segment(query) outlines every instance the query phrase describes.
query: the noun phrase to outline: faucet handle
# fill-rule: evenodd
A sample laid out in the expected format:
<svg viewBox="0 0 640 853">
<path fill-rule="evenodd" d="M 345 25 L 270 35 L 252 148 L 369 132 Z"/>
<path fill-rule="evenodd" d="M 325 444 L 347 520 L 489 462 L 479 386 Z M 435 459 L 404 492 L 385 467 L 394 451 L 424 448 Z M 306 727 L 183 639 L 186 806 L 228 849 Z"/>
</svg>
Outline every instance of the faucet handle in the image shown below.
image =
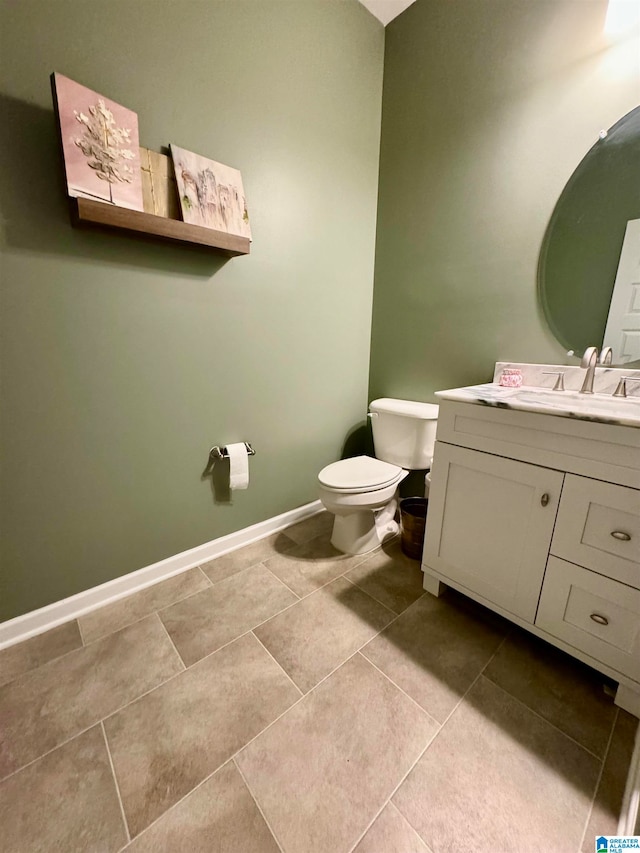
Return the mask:
<svg viewBox="0 0 640 853">
<path fill-rule="evenodd" d="M 626 382 L 631 381 L 640 382 L 640 377 L 623 376 L 621 377 L 617 387 L 612 396 L 625 398 L 627 397 L 626 388 Z"/>
<path fill-rule="evenodd" d="M 557 391 L 565 391 L 564 383 L 564 379 L 565 371 L 543 371 L 543 375 L 556 375 L 557 378 L 552 390 Z"/>
<path fill-rule="evenodd" d="M 596 364 L 598 359 L 598 351 L 597 347 L 590 346 L 585 349 L 582 357 L 581 364 L 581 368 L 587 368 Z"/>
</svg>

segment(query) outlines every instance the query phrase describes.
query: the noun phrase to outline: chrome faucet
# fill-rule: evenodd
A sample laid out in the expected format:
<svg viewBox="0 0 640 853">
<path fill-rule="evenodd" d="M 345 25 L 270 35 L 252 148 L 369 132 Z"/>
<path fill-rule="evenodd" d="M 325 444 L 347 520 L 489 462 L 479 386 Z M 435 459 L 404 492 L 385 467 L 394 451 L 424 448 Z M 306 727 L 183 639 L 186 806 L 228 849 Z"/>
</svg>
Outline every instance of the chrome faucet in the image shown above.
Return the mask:
<svg viewBox="0 0 640 853">
<path fill-rule="evenodd" d="M 598 361 L 598 348 L 591 346 L 584 351 L 581 363 L 581 367 L 586 369 L 586 373 L 579 393 L 586 394 L 594 394 L 593 388 L 596 369 Z"/>
</svg>

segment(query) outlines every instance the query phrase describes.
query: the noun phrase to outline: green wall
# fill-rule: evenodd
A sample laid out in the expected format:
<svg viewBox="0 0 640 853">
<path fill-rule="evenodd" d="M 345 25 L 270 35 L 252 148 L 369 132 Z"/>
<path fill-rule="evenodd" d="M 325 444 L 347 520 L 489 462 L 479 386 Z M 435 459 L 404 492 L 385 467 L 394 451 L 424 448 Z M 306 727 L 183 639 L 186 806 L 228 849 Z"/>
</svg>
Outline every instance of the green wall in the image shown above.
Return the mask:
<svg viewBox="0 0 640 853">
<path fill-rule="evenodd" d="M 370 382 L 370 397 L 388 395 L 429 401 L 436 390 L 487 381 L 497 360 L 557 362 L 566 356 L 547 328 L 536 299 L 536 273 L 542 240 L 556 201 L 572 172 L 599 135 L 640 102 L 640 55 L 637 38 L 612 49 L 602 36 L 607 0 L 418 0 L 386 29 L 381 159 Z M 599 281 L 586 282 L 581 298 L 590 300 L 589 287 L 600 287 Z"/>
<path fill-rule="evenodd" d="M 0 572 L 0 620 L 34 609 L 315 499 L 317 471 L 340 455 L 345 437 L 366 413 L 374 254 L 384 35 L 383 27 L 355 0 L 108 0 L 22 0 L 2 5 L 2 52 L 0 205 L 2 212 L 2 566 Z M 226 261 L 188 249 L 72 229 L 68 222 L 49 84 L 54 69 L 138 112 L 141 144 L 157 149 L 171 142 L 242 169 L 254 239 L 250 256 Z M 200 479 L 211 446 L 241 440 L 254 443 L 250 489 L 234 494 L 232 505 L 216 502 L 210 480 Z"/>
<path fill-rule="evenodd" d="M 640 103 L 640 71 L 633 43 L 612 49 L 601 36 L 607 0 L 420 0 L 384 29 L 356 0 L 5 0 L 1 8 L 0 173 L 2 405 L 2 564 L 0 568 L 0 620 L 26 612 L 315 499 L 317 470 L 357 443 L 369 394 L 429 400 L 436 389 L 487 380 L 496 360 L 556 361 L 565 357 L 542 317 L 536 296 L 536 268 L 544 232 L 562 188 L 599 133 Z M 250 256 L 227 261 L 185 248 L 74 230 L 68 224 L 48 77 L 54 69 L 138 111 L 141 143 L 154 149 L 173 142 L 242 169 L 255 237 Z M 250 488 L 226 503 L 201 476 L 210 446 L 239 440 L 254 442 Z"/>
</svg>

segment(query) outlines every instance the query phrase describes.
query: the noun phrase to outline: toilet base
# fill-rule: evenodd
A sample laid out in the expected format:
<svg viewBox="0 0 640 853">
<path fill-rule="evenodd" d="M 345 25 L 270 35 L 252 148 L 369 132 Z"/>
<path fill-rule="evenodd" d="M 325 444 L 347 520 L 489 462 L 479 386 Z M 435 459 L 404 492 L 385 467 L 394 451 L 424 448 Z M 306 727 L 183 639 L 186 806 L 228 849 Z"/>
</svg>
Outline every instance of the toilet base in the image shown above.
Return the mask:
<svg viewBox="0 0 640 853">
<path fill-rule="evenodd" d="M 377 511 L 369 510 L 362 510 L 344 515 L 335 515 L 331 543 L 340 552 L 352 555 L 363 554 L 376 549 L 384 542 L 398 534 L 399 526 L 395 519 L 395 515 L 397 508 L 397 499 L 393 498 L 383 509 Z"/>
</svg>

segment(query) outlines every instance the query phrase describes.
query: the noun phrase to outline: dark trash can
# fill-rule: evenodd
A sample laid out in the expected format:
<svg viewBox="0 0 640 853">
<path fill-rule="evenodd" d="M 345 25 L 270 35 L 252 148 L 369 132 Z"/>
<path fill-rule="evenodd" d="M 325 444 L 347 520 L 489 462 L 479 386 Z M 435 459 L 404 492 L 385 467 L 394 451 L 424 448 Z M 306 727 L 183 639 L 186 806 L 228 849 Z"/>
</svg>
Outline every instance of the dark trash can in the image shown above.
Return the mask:
<svg viewBox="0 0 640 853">
<path fill-rule="evenodd" d="M 420 560 L 422 556 L 428 503 L 427 498 L 412 497 L 400 500 L 401 548 L 404 554 L 413 559 Z"/>
</svg>

